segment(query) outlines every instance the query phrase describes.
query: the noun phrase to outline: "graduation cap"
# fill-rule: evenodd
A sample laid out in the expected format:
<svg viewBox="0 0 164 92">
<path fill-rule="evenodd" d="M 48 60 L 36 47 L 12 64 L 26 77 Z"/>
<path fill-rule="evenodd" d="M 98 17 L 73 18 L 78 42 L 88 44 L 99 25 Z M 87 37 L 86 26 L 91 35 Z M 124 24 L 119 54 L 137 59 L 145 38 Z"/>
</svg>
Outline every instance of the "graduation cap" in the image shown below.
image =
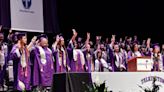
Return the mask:
<svg viewBox="0 0 164 92">
<path fill-rule="evenodd" d="M 46 34 L 42 34 L 38 36 L 37 35 L 37 40 L 41 40 L 39 39 L 44 38 L 48 39 L 47 35 Z"/>
<path fill-rule="evenodd" d="M 62 40 L 64 40 L 63 34 L 61 32 L 59 35 L 59 39 Z"/>
<path fill-rule="evenodd" d="M 25 32 L 21 32 L 21 33 L 16 34 L 17 38 L 17 40 L 19 40 L 24 36 L 26 36 L 26 33 Z"/>
<path fill-rule="evenodd" d="M 55 41 L 57 36 L 59 36 L 59 40 L 64 40 L 63 34 L 61 32 L 60 34 L 54 35 L 53 40 Z"/>
<path fill-rule="evenodd" d="M 156 44 L 152 44 L 152 48 L 159 47 L 160 47 L 159 43 L 154 43 Z"/>
</svg>

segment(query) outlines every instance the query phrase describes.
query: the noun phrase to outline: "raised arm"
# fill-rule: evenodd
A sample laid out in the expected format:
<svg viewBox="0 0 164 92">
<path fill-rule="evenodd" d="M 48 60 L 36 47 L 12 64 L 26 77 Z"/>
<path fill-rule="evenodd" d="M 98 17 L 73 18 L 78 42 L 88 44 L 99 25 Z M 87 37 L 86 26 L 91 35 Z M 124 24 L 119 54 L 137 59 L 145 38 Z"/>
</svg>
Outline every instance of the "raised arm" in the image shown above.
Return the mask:
<svg viewBox="0 0 164 92">
<path fill-rule="evenodd" d="M 148 38 L 146 44 L 148 49 L 149 47 L 150 49 L 151 38 Z"/>
<path fill-rule="evenodd" d="M 87 38 L 85 44 L 85 45 L 89 44 L 90 38 L 90 34 L 91 33 L 87 32 Z"/>
<path fill-rule="evenodd" d="M 111 41 L 111 45 L 112 45 L 111 47 L 112 49 L 115 42 L 115 35 L 112 35 Z"/>
<path fill-rule="evenodd" d="M 59 35 L 56 36 L 56 40 L 53 44 L 52 47 L 55 52 L 57 49 L 57 45 L 59 41 Z"/>
<path fill-rule="evenodd" d="M 27 47 L 28 51 L 30 51 L 34 45 L 34 44 L 36 41 L 37 37 L 35 36 L 34 36 L 31 41 Z"/>
<path fill-rule="evenodd" d="M 78 33 L 77 33 L 75 29 L 72 29 L 73 33 L 73 35 L 71 39 L 72 42 L 74 42 L 76 38 Z"/>
</svg>

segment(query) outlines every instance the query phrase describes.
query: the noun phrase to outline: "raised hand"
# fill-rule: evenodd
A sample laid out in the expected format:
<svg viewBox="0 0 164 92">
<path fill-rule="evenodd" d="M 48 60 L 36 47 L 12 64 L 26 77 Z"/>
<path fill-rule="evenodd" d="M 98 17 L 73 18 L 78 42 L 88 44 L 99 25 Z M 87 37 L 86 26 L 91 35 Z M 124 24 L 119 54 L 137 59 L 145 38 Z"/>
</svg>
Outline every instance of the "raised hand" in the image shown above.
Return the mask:
<svg viewBox="0 0 164 92">
<path fill-rule="evenodd" d="M 56 37 L 56 42 L 60 42 L 59 41 L 60 38 L 58 34 Z"/>
<path fill-rule="evenodd" d="M 111 42 L 114 43 L 115 41 L 115 35 L 112 35 Z"/>
<path fill-rule="evenodd" d="M 148 38 L 146 43 L 147 45 L 148 48 L 150 46 L 151 38 Z"/>
<path fill-rule="evenodd" d="M 90 39 L 90 34 L 91 33 L 87 32 L 87 38 Z"/>
<path fill-rule="evenodd" d="M 35 44 L 38 45 L 39 45 L 39 40 L 36 40 Z"/>
<path fill-rule="evenodd" d="M 91 33 L 87 32 L 87 38 L 90 38 L 90 34 Z"/>
<path fill-rule="evenodd" d="M 34 36 L 31 41 L 33 43 L 35 43 L 37 38 L 37 36 Z"/>
<path fill-rule="evenodd" d="M 10 29 L 9 32 L 10 35 L 12 33 L 12 29 Z"/>
<path fill-rule="evenodd" d="M 77 33 L 75 29 L 72 29 L 74 37 L 75 36 L 76 38 L 77 34 Z"/>
<path fill-rule="evenodd" d="M 115 38 L 116 35 L 112 35 L 112 38 Z"/>
<path fill-rule="evenodd" d="M 74 42 L 77 36 L 77 33 L 75 29 L 72 29 L 73 33 L 73 35 L 71 39 L 73 42 Z"/>
</svg>

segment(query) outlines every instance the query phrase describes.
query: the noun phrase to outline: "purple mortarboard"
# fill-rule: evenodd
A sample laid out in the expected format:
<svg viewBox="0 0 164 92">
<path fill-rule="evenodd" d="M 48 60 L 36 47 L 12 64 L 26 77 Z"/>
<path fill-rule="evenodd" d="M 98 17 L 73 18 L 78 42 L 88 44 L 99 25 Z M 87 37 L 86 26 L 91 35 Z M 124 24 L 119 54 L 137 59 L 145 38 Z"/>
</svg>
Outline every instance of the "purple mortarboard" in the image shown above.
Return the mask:
<svg viewBox="0 0 164 92">
<path fill-rule="evenodd" d="M 160 47 L 159 43 L 156 43 L 152 45 L 152 48 L 159 47 Z"/>
<path fill-rule="evenodd" d="M 17 40 L 19 40 L 24 36 L 26 36 L 26 33 L 24 32 L 23 32 L 16 34 L 17 36 Z"/>
</svg>

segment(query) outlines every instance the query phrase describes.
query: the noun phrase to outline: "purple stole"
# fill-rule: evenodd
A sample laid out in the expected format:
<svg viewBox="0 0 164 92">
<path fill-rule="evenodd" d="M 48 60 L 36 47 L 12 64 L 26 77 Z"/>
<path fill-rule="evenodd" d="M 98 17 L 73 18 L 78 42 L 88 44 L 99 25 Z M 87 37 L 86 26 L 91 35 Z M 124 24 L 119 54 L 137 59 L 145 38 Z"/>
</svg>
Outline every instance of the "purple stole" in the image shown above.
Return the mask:
<svg viewBox="0 0 164 92">
<path fill-rule="evenodd" d="M 64 65 L 64 54 L 62 50 L 58 51 L 56 53 L 56 72 L 66 72 L 66 67 Z M 66 65 L 67 63 L 67 55 L 65 59 L 66 59 Z M 61 62 L 60 60 L 59 58 L 61 58 Z M 60 55 L 61 55 L 61 56 L 60 57 Z M 61 66 L 60 64 L 61 63 Z"/>
<path fill-rule="evenodd" d="M 28 53 L 27 49 L 23 49 L 23 53 L 25 54 L 21 54 L 20 50 L 18 49 L 16 45 L 15 45 L 12 50 L 11 52 L 10 59 L 11 57 L 11 61 L 12 59 L 14 63 L 14 85 L 17 90 L 23 90 L 25 86 L 26 91 L 27 90 L 30 90 L 31 89 L 30 86 L 31 71 L 29 63 Z M 25 64 L 27 65 L 22 65 Z M 22 62 L 23 61 L 25 62 Z"/>
<path fill-rule="evenodd" d="M 24 49 L 25 56 L 24 59 L 25 57 L 26 67 L 24 68 L 22 67 L 21 71 L 21 75 L 24 75 L 26 78 L 28 74 L 27 69 L 28 64 L 27 61 L 28 63 L 28 58 L 27 51 L 28 50 Z"/>
</svg>

